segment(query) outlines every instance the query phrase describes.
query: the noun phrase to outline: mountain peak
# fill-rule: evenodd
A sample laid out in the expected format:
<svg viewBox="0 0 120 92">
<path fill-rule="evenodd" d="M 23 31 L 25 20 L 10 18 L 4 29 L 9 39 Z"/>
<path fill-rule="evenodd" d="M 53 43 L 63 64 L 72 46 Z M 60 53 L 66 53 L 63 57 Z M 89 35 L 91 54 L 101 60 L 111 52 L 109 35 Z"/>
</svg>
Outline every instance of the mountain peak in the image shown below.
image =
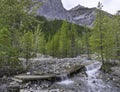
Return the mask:
<svg viewBox="0 0 120 92">
<path fill-rule="evenodd" d="M 95 10 L 87 8 L 81 5 L 80 4 L 68 11 L 64 8 L 62 3 L 61 0 L 40 0 L 40 2 L 43 2 L 43 5 L 38 9 L 37 14 L 39 16 L 43 16 L 48 19 L 52 20 L 56 19 L 61 20 L 66 20 L 66 21 L 74 23 L 80 25 L 85 25 L 92 26 L 93 22 L 95 18 Z"/>
<path fill-rule="evenodd" d="M 71 9 L 72 10 L 76 10 L 85 8 L 85 7 L 79 4 L 78 5 Z"/>
<path fill-rule="evenodd" d="M 43 4 L 42 7 L 39 8 L 37 12 L 38 17 L 39 16 L 43 16 L 49 19 L 62 19 L 60 20 L 66 19 L 67 15 L 67 13 L 65 9 L 63 7 L 61 0 L 43 0 L 39 1 L 44 3 Z"/>
</svg>

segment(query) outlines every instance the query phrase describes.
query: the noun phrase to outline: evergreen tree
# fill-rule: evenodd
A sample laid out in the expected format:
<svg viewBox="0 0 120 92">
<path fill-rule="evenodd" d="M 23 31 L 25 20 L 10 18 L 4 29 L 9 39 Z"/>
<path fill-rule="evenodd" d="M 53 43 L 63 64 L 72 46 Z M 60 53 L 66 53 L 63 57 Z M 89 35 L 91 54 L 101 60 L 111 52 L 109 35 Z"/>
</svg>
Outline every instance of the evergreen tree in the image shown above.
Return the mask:
<svg viewBox="0 0 120 92">
<path fill-rule="evenodd" d="M 38 39 L 38 48 L 39 50 L 38 51 L 43 54 L 46 54 L 46 42 L 44 33 L 40 31 L 39 33 L 40 35 Z"/>
<path fill-rule="evenodd" d="M 48 40 L 45 47 L 46 47 L 46 54 L 51 55 L 52 55 L 51 48 L 52 48 L 51 44 L 52 46 L 51 41 L 51 37 L 49 36 Z"/>
<path fill-rule="evenodd" d="M 33 46 L 33 33 L 29 31 L 28 32 L 24 31 L 24 33 L 20 40 L 21 42 L 20 47 L 21 45 L 22 55 L 26 60 L 26 66 L 28 64 L 28 60 L 31 56 L 31 52 L 33 52 L 34 51 Z"/>
<path fill-rule="evenodd" d="M 7 28 L 4 28 L 0 30 L 0 62 L 1 60 L 0 65 L 1 67 L 0 68 L 4 66 L 8 66 L 12 68 L 15 68 L 15 66 L 17 70 L 19 66 L 20 68 L 18 57 L 19 57 L 18 50 L 19 49 L 17 49 L 11 45 L 11 38 L 10 33 Z"/>
<path fill-rule="evenodd" d="M 52 49 L 51 47 L 52 55 L 53 56 L 58 56 L 59 58 L 60 54 L 59 55 L 60 51 L 58 50 L 59 48 L 59 43 L 60 39 L 59 41 L 60 31 L 58 31 L 53 37 L 51 41 L 51 45 Z"/>
<path fill-rule="evenodd" d="M 112 18 L 111 20 L 108 16 L 104 16 L 103 21 L 103 26 L 102 26 L 104 33 L 103 32 L 104 36 L 103 45 L 104 46 L 103 51 L 104 49 L 104 56 L 106 60 L 106 61 L 110 61 L 108 60 L 113 59 L 114 47 L 115 43 L 114 45 L 114 32 L 112 28 Z"/>
<path fill-rule="evenodd" d="M 60 40 L 59 43 L 59 49 L 61 56 L 62 57 L 66 57 L 70 55 L 70 51 L 69 53 L 70 49 L 70 43 L 69 34 L 69 30 L 68 23 L 65 21 L 64 21 L 61 27 L 60 31 L 60 35 L 59 40 Z"/>
<path fill-rule="evenodd" d="M 113 26 L 112 27 L 114 31 L 114 36 L 115 48 L 114 47 L 115 51 L 115 58 L 119 59 L 120 61 L 120 39 L 119 41 L 120 37 L 120 30 L 119 32 L 120 28 L 120 12 L 118 11 L 114 17 L 113 24 L 115 25 Z"/>
<path fill-rule="evenodd" d="M 30 23 L 30 22 L 33 18 L 36 19 L 33 17 L 29 15 L 32 15 L 35 10 L 36 7 L 37 9 L 38 5 L 39 7 L 41 3 L 39 2 L 38 4 L 38 1 L 28 0 L 21 0 L 23 1 L 19 0 L 8 0 L 10 1 L 6 0 L 0 0 L 0 13 L 1 11 L 0 16 L 0 27 L 3 26 L 5 26 L 9 28 L 17 28 L 21 25 L 28 23 Z M 32 5 L 32 9 L 31 7 Z M 26 26 L 25 24 L 24 26 Z"/>
<path fill-rule="evenodd" d="M 84 36 L 83 34 L 84 38 L 83 36 L 85 47 L 85 53 L 87 54 L 87 58 L 90 59 L 90 42 L 89 44 L 90 31 L 86 26 L 85 24 L 84 29 Z"/>
<path fill-rule="evenodd" d="M 100 31 L 100 52 L 102 61 L 104 64 L 104 60 L 103 49 L 103 38 L 102 25 L 102 14 L 101 10 L 103 6 L 102 7 L 102 3 L 99 2 L 98 5 L 98 10 L 99 8 L 98 13 L 98 17 L 99 21 L 98 26 L 99 26 L 98 30 Z"/>
<path fill-rule="evenodd" d="M 92 50 L 94 50 L 99 53 L 100 53 L 101 59 L 101 60 L 104 64 L 104 49 L 103 51 L 104 47 L 103 44 L 104 36 L 104 32 L 102 27 L 103 25 L 103 15 L 101 9 L 102 9 L 102 5 L 99 1 L 98 6 L 98 7 L 96 19 L 94 25 L 94 30 L 93 28 L 94 32 L 92 34 L 91 39 L 90 37 L 91 41 Z"/>
<path fill-rule="evenodd" d="M 10 33 L 8 30 L 9 29 L 4 28 L 0 30 L 0 61 L 6 64 L 8 63 L 9 57 L 8 55 L 10 54 L 8 52 L 11 46 L 11 42 Z"/>
<path fill-rule="evenodd" d="M 33 34 L 34 38 L 33 41 L 34 39 L 34 44 L 33 45 L 35 54 L 36 53 L 40 53 L 45 54 L 45 48 L 46 42 L 44 34 L 45 35 L 44 33 L 43 33 L 41 28 L 40 25 L 38 25 L 35 30 Z"/>
<path fill-rule="evenodd" d="M 70 56 L 73 57 L 77 55 L 77 48 L 76 50 L 77 46 L 77 37 L 78 33 L 77 33 L 75 24 L 71 24 L 71 26 L 70 24 L 71 28 L 69 32 L 70 36 L 70 42 L 71 48 L 70 46 L 71 50 L 70 48 L 71 53 L 70 51 Z"/>
</svg>

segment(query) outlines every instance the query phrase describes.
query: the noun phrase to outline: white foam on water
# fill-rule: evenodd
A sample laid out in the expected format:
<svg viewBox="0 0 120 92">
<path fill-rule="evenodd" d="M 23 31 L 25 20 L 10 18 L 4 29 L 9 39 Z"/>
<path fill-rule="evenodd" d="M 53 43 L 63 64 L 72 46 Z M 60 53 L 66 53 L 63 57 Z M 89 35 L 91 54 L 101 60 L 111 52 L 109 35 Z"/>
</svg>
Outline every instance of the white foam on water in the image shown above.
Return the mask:
<svg viewBox="0 0 120 92">
<path fill-rule="evenodd" d="M 86 72 L 88 76 L 87 80 L 88 84 L 87 84 L 90 88 L 90 92 L 92 91 L 93 92 L 101 92 L 101 90 L 103 90 L 106 86 L 104 82 L 102 81 L 104 80 L 98 79 L 97 78 L 98 74 L 99 76 L 99 71 L 102 65 L 102 63 L 100 62 L 95 62 L 87 66 L 86 67 L 87 71 Z"/>
<path fill-rule="evenodd" d="M 100 62 L 96 62 L 87 66 L 86 67 L 87 71 L 86 72 L 89 78 L 90 77 L 96 77 L 96 73 L 98 72 L 101 67 L 102 63 Z"/>
<path fill-rule="evenodd" d="M 69 85 L 74 83 L 74 81 L 67 79 L 68 80 L 64 80 L 60 82 L 57 82 L 57 84 L 64 85 Z"/>
</svg>

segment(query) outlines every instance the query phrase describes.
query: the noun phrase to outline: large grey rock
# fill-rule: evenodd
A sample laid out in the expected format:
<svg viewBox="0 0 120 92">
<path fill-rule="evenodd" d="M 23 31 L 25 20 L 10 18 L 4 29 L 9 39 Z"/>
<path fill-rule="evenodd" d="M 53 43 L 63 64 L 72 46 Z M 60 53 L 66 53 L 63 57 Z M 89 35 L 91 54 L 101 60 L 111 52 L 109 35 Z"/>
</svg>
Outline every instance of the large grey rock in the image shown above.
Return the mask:
<svg viewBox="0 0 120 92">
<path fill-rule="evenodd" d="M 112 67 L 111 70 L 112 70 L 112 74 L 120 77 L 120 67 Z"/>
</svg>

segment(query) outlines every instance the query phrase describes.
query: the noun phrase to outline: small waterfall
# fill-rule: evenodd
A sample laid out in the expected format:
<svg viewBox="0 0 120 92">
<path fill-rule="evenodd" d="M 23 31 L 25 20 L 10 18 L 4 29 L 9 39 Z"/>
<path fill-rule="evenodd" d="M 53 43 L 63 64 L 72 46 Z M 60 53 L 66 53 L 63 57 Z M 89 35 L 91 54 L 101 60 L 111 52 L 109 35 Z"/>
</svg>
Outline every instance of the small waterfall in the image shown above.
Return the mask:
<svg viewBox="0 0 120 92">
<path fill-rule="evenodd" d="M 61 77 L 61 81 L 56 83 L 62 85 L 67 85 L 72 84 L 75 82 L 69 79 L 67 74 L 62 74 Z"/>
<path fill-rule="evenodd" d="M 90 92 L 102 92 L 103 90 L 107 85 L 105 85 L 105 84 L 102 80 L 97 78 L 98 74 L 99 76 L 99 71 L 102 65 L 102 63 L 100 62 L 96 62 L 91 64 L 87 66 L 86 67 L 87 71 L 86 72 L 88 76 L 87 79 L 87 83 L 89 84 L 87 84 Z"/>
<path fill-rule="evenodd" d="M 62 74 L 61 77 L 61 81 L 67 80 L 68 79 L 68 75 L 66 74 Z"/>
<path fill-rule="evenodd" d="M 87 72 L 86 70 L 86 72 L 89 78 L 90 77 L 96 77 L 96 75 L 101 67 L 102 65 L 102 63 L 100 62 L 96 62 L 92 64 L 91 64 L 87 66 L 86 67 Z"/>
</svg>

